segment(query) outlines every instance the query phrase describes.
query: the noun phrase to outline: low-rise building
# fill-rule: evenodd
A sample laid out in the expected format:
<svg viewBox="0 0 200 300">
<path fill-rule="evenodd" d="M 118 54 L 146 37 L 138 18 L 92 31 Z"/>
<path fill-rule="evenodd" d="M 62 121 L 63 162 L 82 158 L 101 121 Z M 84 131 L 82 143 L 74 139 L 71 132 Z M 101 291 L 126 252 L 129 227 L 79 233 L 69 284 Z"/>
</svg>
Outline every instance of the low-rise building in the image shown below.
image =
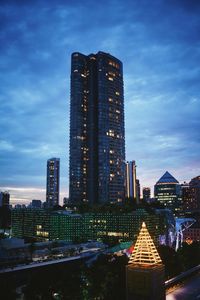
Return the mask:
<svg viewBox="0 0 200 300">
<path fill-rule="evenodd" d="M 163 210 L 163 214 L 154 211 L 148 212 L 142 208 L 129 213 L 94 212 L 79 214 L 76 213 L 63 211 L 53 212 L 41 209 L 32 209 L 12 209 L 12 232 L 14 237 L 28 238 L 32 238 L 39 241 L 58 240 L 63 240 L 76 242 L 80 242 L 90 240 L 97 240 L 106 242 L 113 241 L 135 241 L 140 228 L 143 221 L 145 221 L 156 244 L 158 244 L 161 237 L 165 236 L 164 240 L 167 244 L 169 232 L 174 228 L 173 222 L 169 221 L 169 213 L 167 210 Z"/>
</svg>

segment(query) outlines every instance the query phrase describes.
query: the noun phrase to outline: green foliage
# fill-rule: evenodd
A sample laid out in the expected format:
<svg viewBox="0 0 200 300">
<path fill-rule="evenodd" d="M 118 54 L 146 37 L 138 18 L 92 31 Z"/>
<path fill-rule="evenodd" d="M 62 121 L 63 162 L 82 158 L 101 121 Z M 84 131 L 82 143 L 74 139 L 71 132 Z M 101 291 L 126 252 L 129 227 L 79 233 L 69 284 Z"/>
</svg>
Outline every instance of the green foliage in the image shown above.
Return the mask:
<svg viewBox="0 0 200 300">
<path fill-rule="evenodd" d="M 114 213 L 126 213 L 134 211 L 137 207 L 136 202 L 134 199 L 126 199 L 121 203 L 110 203 L 98 204 L 94 204 L 90 205 L 89 203 L 82 203 L 76 204 L 76 207 L 73 206 L 75 205 L 68 205 L 68 207 L 76 212 L 81 214 L 90 212 L 95 213 L 103 213 L 107 212 Z"/>
<path fill-rule="evenodd" d="M 184 268 L 186 270 L 195 266 L 199 264 L 200 264 L 200 242 L 193 242 L 192 244 L 188 245 L 187 243 L 183 243 L 182 247 L 179 250 L 178 248 L 178 252 L 177 252 L 182 262 L 183 262 Z"/>
<path fill-rule="evenodd" d="M 103 204 L 91 204 L 83 202 L 77 203 L 76 202 L 76 206 L 68 204 L 67 206 L 63 206 L 71 210 L 81 214 L 90 212 L 93 213 L 107 213 L 105 212 L 121 214 L 128 213 L 135 211 L 137 208 L 141 208 L 145 209 L 149 212 L 153 212 L 154 209 L 160 208 L 164 208 L 164 206 L 158 202 L 159 201 L 150 204 L 142 201 L 138 204 L 136 203 L 136 199 L 132 198 L 125 198 L 123 202 L 119 203 L 111 203 L 107 202 Z"/>
<path fill-rule="evenodd" d="M 179 255 L 178 254 L 173 248 L 166 246 L 163 245 L 158 247 L 158 251 L 162 261 L 165 266 L 165 278 L 168 279 L 173 277 L 176 276 L 182 272 L 184 268 L 181 260 Z"/>
<path fill-rule="evenodd" d="M 126 289 L 125 282 L 125 272 L 128 259 L 126 255 L 119 256 L 108 254 L 110 255 L 104 255 L 102 254 L 90 265 L 80 263 L 80 262 L 69 264 L 59 265 L 46 268 L 33 272 L 30 277 L 29 281 L 24 291 L 24 299 L 30 300 L 45 299 L 55 299 L 54 293 L 58 294 L 57 299 L 76 300 L 125 300 L 125 293 Z M 184 244 L 177 252 L 172 248 L 165 246 L 159 246 L 158 251 L 165 266 L 166 278 L 167 279 L 171 278 L 190 268 L 200 263 L 200 242 L 195 242 L 190 245 Z M 73 254 L 69 249 L 69 255 Z M 9 299 L 14 299 L 11 295 Z"/>
<path fill-rule="evenodd" d="M 0 240 L 3 239 L 5 239 L 7 236 L 6 237 L 5 233 L 1 232 L 0 235 Z"/>
<path fill-rule="evenodd" d="M 61 265 L 54 267 L 46 269 L 42 269 L 38 272 L 33 273 L 28 284 L 24 289 L 24 300 L 35 300 L 42 299 L 47 300 L 56 299 L 53 297 L 54 293 L 58 293 L 60 297 L 59 299 L 74 300 L 82 299 L 82 291 L 80 288 L 82 280 L 81 277 L 82 264 L 74 265 L 76 264 L 70 265 Z"/>
<path fill-rule="evenodd" d="M 125 255 L 120 257 L 113 255 L 102 255 L 96 260 L 92 266 L 87 268 L 85 272 L 85 285 L 83 289 L 87 295 L 86 299 L 90 300 L 95 299 L 108 299 L 106 300 L 117 299 L 121 300 L 125 299 L 125 267 L 128 261 L 127 257 Z"/>
<path fill-rule="evenodd" d="M 172 277 L 176 276 L 182 272 L 187 270 L 199 264 L 200 264 L 200 242 L 193 242 L 192 244 L 188 245 L 187 243 L 183 243 L 182 247 L 178 249 L 177 253 L 174 249 L 167 246 L 159 246 L 158 251 L 165 267 L 165 271 L 166 279 L 172 278 Z"/>
</svg>

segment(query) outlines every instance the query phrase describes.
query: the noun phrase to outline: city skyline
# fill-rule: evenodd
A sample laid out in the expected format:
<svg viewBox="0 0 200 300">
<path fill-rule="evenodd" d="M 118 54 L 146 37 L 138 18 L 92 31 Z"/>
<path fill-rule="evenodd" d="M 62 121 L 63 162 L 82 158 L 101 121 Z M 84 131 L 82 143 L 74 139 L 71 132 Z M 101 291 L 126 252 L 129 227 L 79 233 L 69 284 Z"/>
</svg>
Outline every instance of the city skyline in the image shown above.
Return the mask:
<svg viewBox="0 0 200 300">
<path fill-rule="evenodd" d="M 200 127 L 199 114 L 199 76 L 200 70 L 197 64 L 200 56 L 198 32 L 200 28 L 199 16 L 200 6 L 198 1 L 160 1 L 152 2 L 148 7 L 148 1 L 127 1 L 122 4 L 120 0 L 97 3 L 91 1 L 71 3 L 66 4 L 64 1 L 48 2 L 31 1 L 19 4 L 15 1 L 2 1 L 0 9 L 2 24 L 0 61 L 2 68 L 1 83 L 1 114 L 0 163 L 1 167 L 0 190 L 10 190 L 11 200 L 20 203 L 20 200 L 29 202 L 33 199 L 45 200 L 46 188 L 46 160 L 50 157 L 61 157 L 61 199 L 68 194 L 68 169 L 70 78 L 70 61 L 71 53 L 77 51 L 86 54 L 101 51 L 107 52 L 123 61 L 124 71 L 126 160 L 135 160 L 137 165 L 137 174 L 142 186 L 153 186 L 167 169 L 179 182 L 188 181 L 199 175 L 199 156 L 200 150 L 199 131 Z"/>
</svg>

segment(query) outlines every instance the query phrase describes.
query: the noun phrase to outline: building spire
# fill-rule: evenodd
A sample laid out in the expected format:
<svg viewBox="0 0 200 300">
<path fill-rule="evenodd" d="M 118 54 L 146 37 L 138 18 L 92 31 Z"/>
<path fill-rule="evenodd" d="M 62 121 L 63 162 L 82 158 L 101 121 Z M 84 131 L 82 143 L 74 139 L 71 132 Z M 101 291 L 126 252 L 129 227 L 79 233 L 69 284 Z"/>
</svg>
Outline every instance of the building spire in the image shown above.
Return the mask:
<svg viewBox="0 0 200 300">
<path fill-rule="evenodd" d="M 129 261 L 129 264 L 144 264 L 148 265 L 157 264 L 161 264 L 162 262 L 152 239 L 146 227 L 146 226 L 145 222 L 142 223 L 142 227 L 141 229 L 138 237 L 132 254 Z"/>
</svg>

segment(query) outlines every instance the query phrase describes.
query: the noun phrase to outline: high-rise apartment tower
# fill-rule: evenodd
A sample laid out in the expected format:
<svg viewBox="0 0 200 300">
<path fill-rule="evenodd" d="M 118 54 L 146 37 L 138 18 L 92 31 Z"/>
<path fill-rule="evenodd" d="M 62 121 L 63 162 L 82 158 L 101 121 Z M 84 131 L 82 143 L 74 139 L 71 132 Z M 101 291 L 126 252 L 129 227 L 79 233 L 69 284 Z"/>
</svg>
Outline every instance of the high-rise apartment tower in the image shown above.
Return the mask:
<svg viewBox="0 0 200 300">
<path fill-rule="evenodd" d="M 124 117 L 123 69 L 121 61 L 109 54 L 102 52 L 95 54 L 91 54 L 87 56 L 80 53 L 72 53 L 71 76 L 71 92 L 70 115 L 70 168 L 69 172 L 70 182 L 69 192 L 70 196 L 70 201 L 77 202 L 101 203 L 106 202 L 121 202 L 124 196 L 124 174 L 125 152 Z"/>
<path fill-rule="evenodd" d="M 47 177 L 46 196 L 46 203 L 48 208 L 51 208 L 55 206 L 55 205 L 59 205 L 59 187 L 60 169 L 60 159 L 58 158 L 52 158 L 47 160 Z"/>
</svg>

